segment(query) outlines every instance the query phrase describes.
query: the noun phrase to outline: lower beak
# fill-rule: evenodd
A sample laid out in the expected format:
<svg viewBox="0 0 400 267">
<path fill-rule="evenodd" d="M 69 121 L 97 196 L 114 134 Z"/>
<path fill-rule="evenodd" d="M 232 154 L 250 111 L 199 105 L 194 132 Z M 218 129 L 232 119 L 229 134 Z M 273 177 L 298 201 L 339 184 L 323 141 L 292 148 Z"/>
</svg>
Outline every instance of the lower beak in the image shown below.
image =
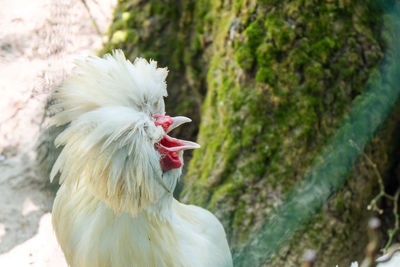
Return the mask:
<svg viewBox="0 0 400 267">
<path fill-rule="evenodd" d="M 163 139 L 159 144 L 160 147 L 169 152 L 176 152 L 185 150 L 192 149 L 200 148 L 200 145 L 194 142 L 179 139 L 171 137 L 167 135 L 165 135 Z"/>
</svg>

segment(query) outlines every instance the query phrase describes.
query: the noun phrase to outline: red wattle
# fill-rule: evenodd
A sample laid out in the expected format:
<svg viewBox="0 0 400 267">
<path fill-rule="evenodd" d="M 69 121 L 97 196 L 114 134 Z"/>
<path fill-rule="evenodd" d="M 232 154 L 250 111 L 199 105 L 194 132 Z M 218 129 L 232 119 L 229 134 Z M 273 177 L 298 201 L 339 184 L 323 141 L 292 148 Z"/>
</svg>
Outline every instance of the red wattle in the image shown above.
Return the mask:
<svg viewBox="0 0 400 267">
<path fill-rule="evenodd" d="M 156 144 L 155 145 L 155 149 L 160 153 L 161 157 L 161 161 L 160 161 L 162 169 L 164 172 L 175 168 L 179 168 L 183 165 L 176 151 L 169 151 L 168 148 L 170 148 L 183 145 L 177 140 L 175 140 L 170 138 L 166 135 Z"/>
<path fill-rule="evenodd" d="M 171 152 L 163 156 L 161 160 L 161 165 L 162 169 L 164 172 L 172 169 L 179 168 L 182 166 L 182 162 L 180 161 L 179 157 L 176 152 Z"/>
</svg>

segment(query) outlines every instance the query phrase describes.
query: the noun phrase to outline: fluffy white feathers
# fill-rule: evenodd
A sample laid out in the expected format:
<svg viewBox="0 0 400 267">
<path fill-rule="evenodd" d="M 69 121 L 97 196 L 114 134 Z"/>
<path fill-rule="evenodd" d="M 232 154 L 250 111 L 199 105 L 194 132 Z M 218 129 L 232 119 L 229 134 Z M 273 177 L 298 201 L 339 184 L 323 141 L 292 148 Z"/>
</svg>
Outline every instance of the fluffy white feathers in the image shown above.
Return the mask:
<svg viewBox="0 0 400 267">
<path fill-rule="evenodd" d="M 61 171 L 60 182 L 72 185 L 80 183 L 86 185 L 90 192 L 104 201 L 117 212 L 128 211 L 133 215 L 154 202 L 167 192 L 165 183 L 162 179 L 162 171 L 160 167 L 160 155 L 154 148 L 154 144 L 158 142 L 165 133 L 162 128 L 154 125 L 153 115 L 165 114 L 163 97 L 167 95 L 165 79 L 167 74 L 166 69 L 158 68 L 156 62 L 152 61 L 148 62 L 142 58 L 136 59 L 133 64 L 126 60 L 121 51 L 115 51 L 113 55 L 107 55 L 103 58 L 93 57 L 78 63 L 74 73 L 55 94 L 61 112 L 54 116 L 54 123 L 58 125 L 69 124 L 67 128 L 58 136 L 55 142 L 57 146 L 64 146 L 51 172 L 51 178 Z"/>
<path fill-rule="evenodd" d="M 129 107 L 149 115 L 161 115 L 165 114 L 163 97 L 167 96 L 166 84 L 165 80 L 168 73 L 167 68 L 157 68 L 157 63 L 151 60 L 148 62 L 142 58 L 137 58 L 133 64 L 127 60 L 121 50 L 115 50 L 112 55 L 108 54 L 102 58 L 96 57 L 91 57 L 81 61 L 77 61 L 73 76 L 67 80 L 54 96 L 61 101 L 54 107 L 60 107 L 64 110 L 56 115 L 55 120 L 56 125 L 60 125 L 65 124 L 76 119 L 81 115 L 100 107 L 113 106 L 122 106 Z"/>
</svg>

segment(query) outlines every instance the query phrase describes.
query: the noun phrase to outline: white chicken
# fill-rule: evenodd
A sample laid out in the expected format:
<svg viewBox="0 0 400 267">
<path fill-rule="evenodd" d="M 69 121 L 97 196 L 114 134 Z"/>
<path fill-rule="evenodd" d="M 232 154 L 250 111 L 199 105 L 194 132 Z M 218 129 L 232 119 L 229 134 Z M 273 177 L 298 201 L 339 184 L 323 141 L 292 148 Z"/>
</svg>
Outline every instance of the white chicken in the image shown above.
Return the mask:
<svg viewBox="0 0 400 267">
<path fill-rule="evenodd" d="M 118 50 L 103 58 L 93 57 L 78 62 L 73 75 L 55 93 L 56 105 L 61 111 L 54 116 L 54 124 L 68 126 L 55 140 L 56 146 L 64 146 L 51 172 L 51 180 L 60 171 L 60 187 L 53 206 L 53 223 L 57 237 L 69 265 L 75 267 L 123 267 L 127 266 L 149 267 L 232 266 L 232 260 L 223 226 L 213 214 L 197 206 L 182 204 L 173 198 L 172 193 L 181 174 L 184 150 L 198 148 L 199 144 L 170 137 L 166 134 L 181 124 L 191 120 L 184 117 L 170 117 L 165 115 L 164 99 L 167 95 L 166 84 L 167 69 L 158 67 L 156 62 L 138 58 L 132 63 L 126 59 L 122 51 Z"/>
<path fill-rule="evenodd" d="M 383 267 L 399 267 L 400 265 L 400 254 L 398 250 L 390 253 L 388 253 L 380 257 L 372 264 L 371 263 L 371 262 L 367 260 L 360 264 L 359 266 L 358 262 L 352 262 L 350 266 L 351 267 L 366 267 L 370 266 Z M 337 264 L 336 267 L 338 267 Z"/>
</svg>

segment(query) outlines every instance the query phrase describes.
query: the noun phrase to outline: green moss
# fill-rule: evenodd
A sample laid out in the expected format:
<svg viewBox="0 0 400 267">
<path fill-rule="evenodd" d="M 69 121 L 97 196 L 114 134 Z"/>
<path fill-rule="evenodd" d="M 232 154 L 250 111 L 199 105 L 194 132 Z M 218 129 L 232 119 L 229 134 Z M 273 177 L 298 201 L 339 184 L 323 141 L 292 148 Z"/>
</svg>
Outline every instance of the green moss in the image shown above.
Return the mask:
<svg viewBox="0 0 400 267">
<path fill-rule="evenodd" d="M 317 62 L 313 61 L 315 62 L 311 62 L 305 67 L 304 72 L 305 79 L 309 86 L 313 87 L 317 87 L 320 80 L 323 79 L 324 75 L 324 69 L 323 69 L 321 64 Z"/>
<path fill-rule="evenodd" d="M 246 29 L 243 33 L 244 41 L 236 41 L 235 46 L 236 50 L 235 57 L 236 60 L 243 69 L 247 70 L 251 69 L 256 58 L 256 52 L 257 48 L 262 41 L 264 34 L 264 30 L 259 20 L 255 20 Z"/>
<path fill-rule="evenodd" d="M 236 60 L 242 68 L 246 70 L 250 70 L 252 67 L 255 59 L 253 54 L 251 50 L 247 47 L 243 46 L 239 47 L 238 47 L 236 51 L 235 58 Z"/>
<path fill-rule="evenodd" d="M 379 46 L 371 31 L 360 32 L 348 16 L 353 7 L 346 5 L 341 8 L 329 3 L 302 4 L 298 1 L 286 2 L 264 1 L 250 13 L 245 8 L 248 2 L 237 2 L 231 11 L 240 18 L 234 40 L 230 39 L 229 31 L 221 31 L 225 36 L 214 43 L 207 78 L 208 93 L 203 106 L 203 117 L 198 139 L 203 148 L 195 152 L 189 168 L 184 194 L 196 203 L 218 212 L 227 230 L 233 248 L 238 247 L 253 227 L 244 219 L 254 216 L 253 221 L 260 221 L 273 210 L 273 201 L 263 200 L 260 214 L 253 214 L 250 209 L 240 209 L 249 206 L 256 196 L 273 194 L 272 198 L 281 198 L 303 174 L 335 129 L 351 103 L 352 97 L 361 93 L 371 68 L 378 62 L 379 56 L 370 66 L 359 60 L 360 54 L 380 50 Z M 362 9 L 363 16 L 372 16 L 367 9 Z M 238 12 L 238 4 L 245 10 Z M 242 198 L 250 199 L 244 204 Z M 320 228 L 327 222 L 321 222 Z"/>
<path fill-rule="evenodd" d="M 295 33 L 289 23 L 277 16 L 273 16 L 267 15 L 265 19 L 265 23 L 264 25 L 268 35 L 268 39 L 273 42 L 277 50 L 282 51 L 286 51 L 291 47 L 296 36 Z"/>
<path fill-rule="evenodd" d="M 381 42 L 378 37 L 379 19 L 376 15 L 377 10 L 360 1 L 289 1 L 263 0 L 212 1 L 208 0 L 175 2 L 171 0 L 132 1 L 124 0 L 119 2 L 104 53 L 116 48 L 122 48 L 132 59 L 139 55 L 157 59 L 160 65 L 169 67 L 167 111 L 174 115 L 186 115 L 195 120 L 192 126 L 200 123 L 200 112 L 202 118 L 200 127 L 186 128 L 176 133 L 182 138 L 193 139 L 199 131 L 197 142 L 203 146 L 194 152 L 185 181 L 184 196 L 191 202 L 208 208 L 219 216 L 226 230 L 233 250 L 240 247 L 257 225 L 273 212 L 275 205 L 283 200 L 285 195 L 304 174 L 318 153 L 338 126 L 354 98 L 361 94 L 370 73 L 382 57 Z M 307 229 L 309 244 L 318 246 L 320 238 L 317 233 L 331 231 L 329 219 L 321 214 L 315 218 L 314 225 Z M 347 196 L 343 196 L 332 204 L 339 214 L 348 213 Z M 347 229 L 328 236 L 339 240 L 349 233 Z M 289 244 L 292 250 L 302 254 L 294 248 L 296 244 Z M 375 73 L 374 79 L 380 79 L 379 74 Z M 385 32 L 383 38 L 391 38 Z M 361 215 L 355 214 L 349 221 Z"/>
<path fill-rule="evenodd" d="M 235 14 L 238 14 L 243 7 L 243 5 L 245 1 L 246 0 L 236 0 L 235 3 L 235 7 L 234 5 L 235 10 Z"/>
<path fill-rule="evenodd" d="M 276 56 L 276 50 L 272 44 L 270 43 L 264 43 L 257 47 L 257 61 L 259 65 L 264 66 L 268 66 L 275 60 Z"/>
<path fill-rule="evenodd" d="M 321 63 L 327 63 L 330 58 L 331 54 L 331 53 L 335 51 L 335 44 L 336 44 L 335 40 L 331 37 L 326 37 L 321 40 L 311 45 L 311 53 L 312 57 L 318 60 L 318 58 Z"/>
<path fill-rule="evenodd" d="M 275 81 L 275 77 L 274 72 L 271 68 L 261 68 L 257 71 L 256 80 L 258 82 L 262 82 L 267 83 L 271 85 L 273 85 Z"/>
<path fill-rule="evenodd" d="M 211 207 L 215 207 L 215 206 L 218 202 L 223 201 L 224 198 L 228 196 L 231 197 L 238 197 L 238 194 L 235 186 L 234 185 L 233 181 L 227 181 L 224 185 L 220 187 L 216 190 L 216 194 L 214 194 L 209 203 L 210 208 Z"/>
<path fill-rule="evenodd" d="M 247 212 L 245 211 L 246 209 L 246 205 L 245 201 L 239 201 L 239 203 L 236 208 L 236 210 L 233 221 L 233 227 L 241 225 L 246 218 L 244 217 L 247 216 Z"/>
<path fill-rule="evenodd" d="M 256 49 L 261 43 L 263 39 L 264 33 L 264 29 L 260 20 L 256 20 L 252 22 L 251 22 L 244 32 L 247 38 L 247 42 L 246 44 L 249 48 L 254 49 Z"/>
</svg>

